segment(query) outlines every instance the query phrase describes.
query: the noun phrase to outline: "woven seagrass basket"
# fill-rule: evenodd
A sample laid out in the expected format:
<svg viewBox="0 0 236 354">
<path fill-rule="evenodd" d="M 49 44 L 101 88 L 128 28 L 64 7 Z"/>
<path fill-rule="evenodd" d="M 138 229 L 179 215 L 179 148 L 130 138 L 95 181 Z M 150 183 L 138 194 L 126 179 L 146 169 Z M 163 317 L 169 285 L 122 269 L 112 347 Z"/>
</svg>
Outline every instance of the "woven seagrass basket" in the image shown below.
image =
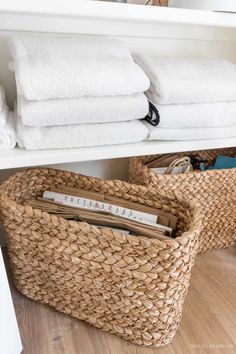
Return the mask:
<svg viewBox="0 0 236 354">
<path fill-rule="evenodd" d="M 173 196 L 168 198 L 163 194 L 157 195 L 143 186 L 138 186 L 117 180 L 108 181 L 52 169 L 28 169 L 12 176 L 1 185 L 0 201 L 2 217 L 8 236 L 8 249 L 14 282 L 19 291 L 31 299 L 50 305 L 60 311 L 85 321 L 97 327 L 118 335 L 139 345 L 160 346 L 170 343 L 178 328 L 181 318 L 183 305 L 189 284 L 191 272 L 198 246 L 198 238 L 201 221 L 200 209 L 192 204 Z M 27 201 L 41 195 L 43 191 L 62 184 L 123 198 L 170 212 L 178 216 L 177 238 L 165 241 L 139 236 L 126 235 L 106 229 L 100 229 L 83 222 L 70 221 L 27 206 Z"/>
<path fill-rule="evenodd" d="M 199 252 L 203 252 L 208 250 L 228 247 L 236 243 L 236 169 L 210 170 L 199 173 L 191 172 L 186 174 L 170 175 L 164 175 L 158 174 L 152 171 L 146 165 L 156 159 L 159 155 L 130 158 L 129 181 L 147 186 L 152 186 L 158 192 L 162 191 L 167 195 L 174 192 L 185 197 L 187 200 L 196 201 L 201 204 L 203 217 L 203 227 L 199 239 Z M 179 157 L 187 155 L 196 156 L 200 156 L 212 162 L 217 155 L 236 156 L 236 148 L 223 149 L 188 152 L 183 152 L 178 154 Z"/>
</svg>

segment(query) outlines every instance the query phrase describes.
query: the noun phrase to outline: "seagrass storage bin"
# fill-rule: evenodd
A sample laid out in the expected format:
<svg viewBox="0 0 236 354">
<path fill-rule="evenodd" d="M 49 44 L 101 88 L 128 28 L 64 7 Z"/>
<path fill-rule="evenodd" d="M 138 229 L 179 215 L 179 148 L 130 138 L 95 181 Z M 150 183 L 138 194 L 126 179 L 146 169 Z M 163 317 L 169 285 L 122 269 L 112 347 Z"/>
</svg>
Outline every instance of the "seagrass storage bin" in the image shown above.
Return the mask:
<svg viewBox="0 0 236 354">
<path fill-rule="evenodd" d="M 203 227 L 199 239 L 199 252 L 203 252 L 208 250 L 228 247 L 236 243 L 236 169 L 210 170 L 199 173 L 191 172 L 186 174 L 170 175 L 164 175 L 158 174 L 152 171 L 146 165 L 156 159 L 159 155 L 136 157 L 130 159 L 129 174 L 129 181 L 133 183 L 138 183 L 147 186 L 152 186 L 158 192 L 162 191 L 167 195 L 174 192 L 185 197 L 187 200 L 195 201 L 201 205 L 203 217 Z M 179 158 L 188 154 L 192 156 L 199 156 L 212 162 L 219 155 L 224 155 L 236 157 L 236 148 L 208 150 L 189 152 L 183 152 L 178 154 Z"/>
<path fill-rule="evenodd" d="M 161 346 L 170 343 L 178 328 L 181 317 L 184 300 L 188 289 L 191 271 L 198 246 L 198 237 L 201 224 L 201 212 L 192 204 L 173 196 L 168 198 L 163 194 L 157 195 L 143 186 L 138 186 L 117 180 L 111 181 L 98 179 L 53 169 L 28 169 L 11 176 L 1 187 L 0 199 L 3 222 L 8 235 L 8 251 L 15 285 L 21 293 L 32 299 L 52 306 L 60 311 L 85 321 L 97 327 L 118 335 L 139 345 L 152 346 Z M 26 202 L 41 195 L 43 191 L 62 184 L 119 197 L 174 213 L 178 218 L 176 238 L 165 241 L 139 236 L 133 236 L 98 228 L 83 222 L 69 221 L 31 207 Z"/>
</svg>

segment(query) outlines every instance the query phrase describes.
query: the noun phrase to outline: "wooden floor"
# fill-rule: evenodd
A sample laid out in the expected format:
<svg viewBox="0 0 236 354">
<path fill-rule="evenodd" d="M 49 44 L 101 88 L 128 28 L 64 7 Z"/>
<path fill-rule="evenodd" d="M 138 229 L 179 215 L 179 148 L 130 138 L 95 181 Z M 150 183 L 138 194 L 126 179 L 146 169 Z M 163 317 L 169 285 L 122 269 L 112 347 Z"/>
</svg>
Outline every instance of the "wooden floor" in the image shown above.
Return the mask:
<svg viewBox="0 0 236 354">
<path fill-rule="evenodd" d="M 83 322 L 57 312 L 51 308 L 31 301 L 19 293 L 13 288 L 13 296 L 25 354 L 154 354 L 219 353 L 236 353 L 236 248 L 231 248 L 227 250 L 212 251 L 198 256 L 192 274 L 191 284 L 185 305 L 183 317 L 180 328 L 171 345 L 160 349 L 139 347 L 123 340 L 118 337 L 96 329 Z"/>
</svg>

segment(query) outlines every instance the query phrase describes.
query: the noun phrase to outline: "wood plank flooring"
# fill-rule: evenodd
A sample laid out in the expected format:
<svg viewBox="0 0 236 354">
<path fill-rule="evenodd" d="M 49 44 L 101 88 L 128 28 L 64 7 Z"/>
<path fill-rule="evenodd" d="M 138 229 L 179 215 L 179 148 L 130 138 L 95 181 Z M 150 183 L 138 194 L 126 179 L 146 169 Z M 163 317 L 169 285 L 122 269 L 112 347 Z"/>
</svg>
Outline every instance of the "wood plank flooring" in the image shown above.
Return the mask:
<svg viewBox="0 0 236 354">
<path fill-rule="evenodd" d="M 31 301 L 12 288 L 13 297 L 22 339 L 24 350 L 23 354 L 155 354 L 222 353 L 227 354 L 236 353 L 236 247 L 225 250 L 212 251 L 198 256 L 192 274 L 191 284 L 184 308 L 183 318 L 178 332 L 173 341 L 169 346 L 162 348 L 146 348 L 137 346 L 118 337 L 94 328 L 81 321 L 69 317 L 56 311 L 49 307 Z"/>
</svg>

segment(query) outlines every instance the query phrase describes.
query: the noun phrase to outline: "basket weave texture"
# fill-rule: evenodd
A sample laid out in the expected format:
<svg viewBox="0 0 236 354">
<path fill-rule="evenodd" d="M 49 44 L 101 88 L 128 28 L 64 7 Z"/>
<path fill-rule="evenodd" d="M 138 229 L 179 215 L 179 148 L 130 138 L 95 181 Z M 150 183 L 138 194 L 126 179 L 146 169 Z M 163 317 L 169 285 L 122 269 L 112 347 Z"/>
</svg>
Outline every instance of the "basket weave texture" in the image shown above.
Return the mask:
<svg viewBox="0 0 236 354">
<path fill-rule="evenodd" d="M 210 170 L 199 173 L 193 172 L 175 175 L 162 175 L 154 172 L 145 165 L 155 160 L 159 155 L 154 156 L 136 157 L 130 159 L 129 176 L 129 181 L 147 186 L 152 186 L 157 192 L 161 191 L 168 195 L 173 193 L 177 193 L 187 199 L 201 204 L 203 217 L 203 226 L 199 240 L 199 252 L 203 252 L 208 250 L 228 247 L 236 243 L 236 169 Z M 178 156 L 181 157 L 189 154 L 193 156 L 200 156 L 212 162 L 219 155 L 236 156 L 236 148 L 229 148 L 225 149 L 220 149 L 179 153 Z"/>
<path fill-rule="evenodd" d="M 198 246 L 198 238 L 201 221 L 201 214 L 198 207 L 174 196 L 157 195 L 143 186 L 138 186 L 117 180 L 108 181 L 52 169 L 30 169 L 15 174 L 2 184 L 0 192 L 1 213 L 5 228 L 8 234 L 8 249 L 14 282 L 19 291 L 31 299 L 50 305 L 60 311 L 85 321 L 97 327 L 118 335 L 139 345 L 152 346 L 161 346 L 169 343 L 177 331 L 182 313 L 182 308 L 189 284 L 190 276 Z M 139 236 L 126 235 L 106 229 L 100 229 L 84 222 L 70 221 L 27 206 L 27 201 L 41 195 L 43 191 L 63 184 L 112 195 L 174 213 L 178 218 L 178 237 L 165 241 Z"/>
</svg>

